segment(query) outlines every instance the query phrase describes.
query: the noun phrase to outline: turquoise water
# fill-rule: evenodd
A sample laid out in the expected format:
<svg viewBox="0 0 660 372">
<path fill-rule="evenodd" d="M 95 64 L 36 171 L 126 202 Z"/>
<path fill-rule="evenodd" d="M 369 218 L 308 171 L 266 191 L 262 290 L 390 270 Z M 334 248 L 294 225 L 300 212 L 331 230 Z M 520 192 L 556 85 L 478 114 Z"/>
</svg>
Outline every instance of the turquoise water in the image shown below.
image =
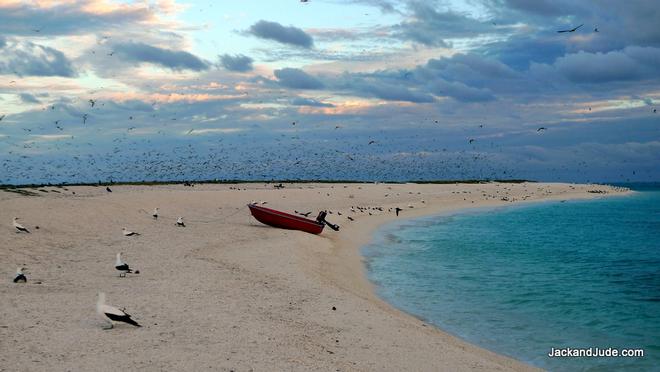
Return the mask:
<svg viewBox="0 0 660 372">
<path fill-rule="evenodd" d="M 547 202 L 500 208 L 465 211 L 457 214 L 405 221 L 385 226 L 364 250 L 370 279 L 375 282 L 380 296 L 394 305 L 472 343 L 549 370 L 660 370 L 660 185 L 642 186 L 637 194 L 585 201 Z M 592 347 L 643 348 L 646 355 L 642 358 L 549 358 L 551 347 Z"/>
</svg>

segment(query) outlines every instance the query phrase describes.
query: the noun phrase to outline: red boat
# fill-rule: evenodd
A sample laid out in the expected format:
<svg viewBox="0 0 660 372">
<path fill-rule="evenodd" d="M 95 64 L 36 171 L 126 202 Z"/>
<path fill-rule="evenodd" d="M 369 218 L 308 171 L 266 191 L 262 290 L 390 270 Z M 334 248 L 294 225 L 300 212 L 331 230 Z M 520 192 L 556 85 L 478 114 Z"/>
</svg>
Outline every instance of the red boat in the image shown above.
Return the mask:
<svg viewBox="0 0 660 372">
<path fill-rule="evenodd" d="M 306 232 L 314 234 L 319 234 L 324 230 L 325 223 L 316 221 L 279 211 L 255 205 L 256 204 L 247 204 L 250 210 L 255 219 L 267 225 L 280 228 L 305 231 Z"/>
</svg>

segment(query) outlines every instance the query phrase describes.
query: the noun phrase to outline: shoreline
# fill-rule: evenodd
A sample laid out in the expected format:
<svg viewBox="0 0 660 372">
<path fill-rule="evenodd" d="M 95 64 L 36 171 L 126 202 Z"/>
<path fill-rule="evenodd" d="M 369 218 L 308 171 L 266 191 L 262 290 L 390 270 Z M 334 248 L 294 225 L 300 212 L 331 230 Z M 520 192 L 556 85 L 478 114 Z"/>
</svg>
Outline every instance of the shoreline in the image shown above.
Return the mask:
<svg viewBox="0 0 660 372">
<path fill-rule="evenodd" d="M 573 199 L 605 196 L 587 191 L 596 189 L 619 195 L 623 192 L 611 186 L 533 183 L 511 184 L 286 184 L 284 189 L 274 189 L 272 184 L 241 184 L 213 185 L 112 186 L 112 194 L 99 187 L 72 186 L 35 197 L 0 191 L 1 221 L 18 215 L 27 227 L 41 226 L 31 234 L 15 234 L 7 223 L 0 227 L 0 261 L 28 266 L 28 285 L 0 284 L 0 295 L 7 299 L 0 306 L 6 318 L 0 326 L 0 340 L 21 340 L 1 347 L 10 351 L 0 356 L 0 364 L 10 370 L 20 368 L 34 370 L 89 370 L 104 364 L 128 370 L 151 369 L 296 370 L 476 370 L 538 370 L 532 366 L 475 346 L 397 309 L 378 297 L 367 275 L 361 250 L 381 225 L 397 218 L 388 208 L 403 206 L 402 220 L 475 207 L 510 205 L 510 200 Z M 268 207 L 290 211 L 332 210 L 327 219 L 342 226 L 338 234 L 328 229 L 318 236 L 263 226 L 250 217 L 245 204 L 251 200 L 268 201 Z M 126 308 L 143 327 L 136 330 L 125 327 L 103 332 L 92 310 L 97 291 L 106 291 L 109 303 Z M 119 280 L 112 265 L 116 251 L 125 252 L 125 260 L 142 272 Z M 122 226 L 143 234 L 133 239 L 121 236 Z M 159 205 L 163 217 L 153 221 L 148 211 Z M 188 227 L 178 229 L 173 220 L 185 215 Z M 351 212 L 354 207 L 377 208 Z"/>
<path fill-rule="evenodd" d="M 367 246 L 372 244 L 378 235 L 385 231 L 393 226 L 399 226 L 414 221 L 459 215 L 473 213 L 484 213 L 501 209 L 518 208 L 539 204 L 552 203 L 556 203 L 566 201 L 587 201 L 604 198 L 619 197 L 627 197 L 636 194 L 637 191 L 630 190 L 620 194 L 592 197 L 588 196 L 583 198 L 579 196 L 567 199 L 553 198 L 521 201 L 514 204 L 495 204 L 487 206 L 468 206 L 455 209 L 444 209 L 440 212 L 433 212 L 429 214 L 421 214 L 417 216 L 400 219 L 393 218 L 373 228 L 370 234 L 371 240 L 358 248 L 364 269 L 362 274 L 369 283 L 371 293 L 376 298 L 370 300 L 383 302 L 396 311 L 425 323 L 443 333 L 447 333 L 456 338 L 471 345 L 478 347 L 506 358 L 511 358 L 519 362 L 527 364 L 527 362 L 519 360 L 512 356 L 505 355 L 495 352 L 472 343 L 456 335 L 450 333 L 439 326 L 432 323 L 423 317 L 405 311 L 388 302 L 387 300 L 378 296 L 377 285 L 369 279 L 367 265 L 365 261 L 369 259 L 362 254 L 363 249 Z M 535 368 L 541 367 L 531 366 Z"/>
</svg>

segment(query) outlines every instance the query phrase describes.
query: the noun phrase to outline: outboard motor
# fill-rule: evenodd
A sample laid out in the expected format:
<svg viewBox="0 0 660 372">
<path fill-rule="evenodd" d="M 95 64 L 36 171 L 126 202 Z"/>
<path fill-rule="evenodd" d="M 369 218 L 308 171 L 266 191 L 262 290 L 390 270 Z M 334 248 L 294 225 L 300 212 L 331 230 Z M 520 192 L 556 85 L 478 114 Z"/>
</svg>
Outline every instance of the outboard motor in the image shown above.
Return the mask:
<svg viewBox="0 0 660 372">
<path fill-rule="evenodd" d="M 339 226 L 331 223 L 326 220 L 327 212 L 325 211 L 321 211 L 317 217 L 316 220 L 317 222 L 322 223 L 328 226 L 335 231 L 337 231 L 339 230 Z"/>
</svg>

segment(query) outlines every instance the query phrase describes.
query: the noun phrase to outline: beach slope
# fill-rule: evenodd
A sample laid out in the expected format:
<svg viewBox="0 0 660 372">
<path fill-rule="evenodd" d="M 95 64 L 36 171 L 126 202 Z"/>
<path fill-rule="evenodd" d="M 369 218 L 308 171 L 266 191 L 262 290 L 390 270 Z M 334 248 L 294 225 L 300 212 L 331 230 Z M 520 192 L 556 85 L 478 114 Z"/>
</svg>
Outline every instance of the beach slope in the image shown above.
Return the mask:
<svg viewBox="0 0 660 372">
<path fill-rule="evenodd" d="M 372 284 L 367 281 L 359 248 L 368 242 L 377 227 L 391 220 L 447 212 L 463 208 L 503 205 L 534 200 L 588 198 L 626 192 L 606 186 L 534 183 L 442 184 L 283 184 L 284 188 L 257 183 L 225 185 L 214 184 L 143 186 L 113 185 L 110 193 L 103 186 L 45 187 L 20 193 L 0 191 L 0 260 L 5 279 L 0 282 L 0 371 L 129 370 L 191 370 L 278 371 L 282 370 L 397 371 L 532 370 L 530 366 L 467 343 L 389 306 L 375 296 Z M 268 227 L 252 219 L 245 204 L 253 201 L 284 211 L 311 212 L 312 219 L 320 210 L 329 209 L 328 221 L 341 225 L 339 233 L 326 228 L 320 236 Z M 120 325 L 104 331 L 105 323 L 94 313 L 98 291 L 105 291 L 108 303 L 124 309 L 143 327 Z M 123 252 L 123 259 L 140 272 L 121 279 L 114 267 L 116 253 Z M 27 267 L 27 284 L 14 284 L 10 279 L 18 266 Z M 15 216 L 31 233 L 17 233 L 12 225 Z M 122 226 L 141 235 L 130 237 L 122 235 Z M 151 216 L 154 207 L 160 207 L 158 220 Z M 179 216 L 184 217 L 185 227 L 175 225 Z M 402 207 L 399 218 L 393 210 Z"/>
</svg>

